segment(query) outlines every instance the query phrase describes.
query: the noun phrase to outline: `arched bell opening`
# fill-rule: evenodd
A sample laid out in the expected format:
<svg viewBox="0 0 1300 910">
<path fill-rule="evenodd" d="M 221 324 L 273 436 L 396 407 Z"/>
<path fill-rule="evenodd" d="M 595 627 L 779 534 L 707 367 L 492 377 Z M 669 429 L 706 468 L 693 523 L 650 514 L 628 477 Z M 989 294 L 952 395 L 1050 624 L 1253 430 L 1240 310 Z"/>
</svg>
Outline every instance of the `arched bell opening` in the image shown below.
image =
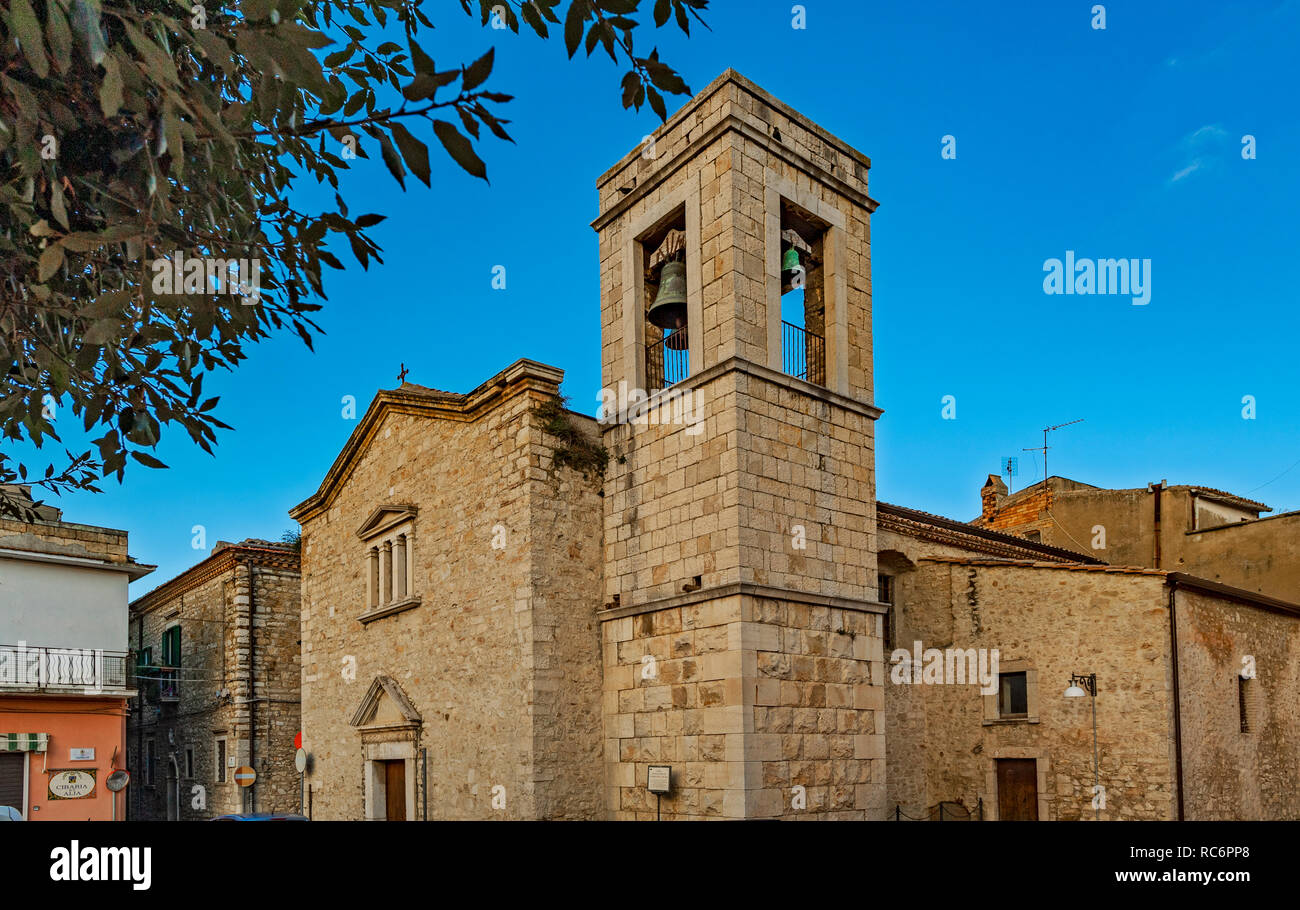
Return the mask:
<svg viewBox="0 0 1300 910">
<path fill-rule="evenodd" d="M 651 394 L 686 379 L 690 374 L 685 207 L 681 206 L 670 214 L 642 237 L 646 309 L 645 315 L 646 363 L 646 389 Z"/>
<path fill-rule="evenodd" d="M 830 225 L 805 210 L 783 198 L 780 211 L 782 356 L 783 372 L 819 385 L 826 386 L 826 318 L 825 241 Z"/>
</svg>

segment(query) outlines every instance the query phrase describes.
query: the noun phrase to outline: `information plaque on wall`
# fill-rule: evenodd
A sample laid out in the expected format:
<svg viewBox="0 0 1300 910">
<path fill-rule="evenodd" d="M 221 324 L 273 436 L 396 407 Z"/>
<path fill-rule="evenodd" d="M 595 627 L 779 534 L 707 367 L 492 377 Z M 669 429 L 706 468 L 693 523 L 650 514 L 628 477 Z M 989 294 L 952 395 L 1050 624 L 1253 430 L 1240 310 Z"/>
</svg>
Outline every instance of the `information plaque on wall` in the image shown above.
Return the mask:
<svg viewBox="0 0 1300 910">
<path fill-rule="evenodd" d="M 648 766 L 648 792 L 659 794 L 668 794 L 671 789 L 671 766 Z"/>
<path fill-rule="evenodd" d="M 78 770 L 67 769 L 52 771 L 48 783 L 48 796 L 49 800 L 76 799 L 87 798 L 93 794 L 96 782 L 94 769 Z"/>
</svg>

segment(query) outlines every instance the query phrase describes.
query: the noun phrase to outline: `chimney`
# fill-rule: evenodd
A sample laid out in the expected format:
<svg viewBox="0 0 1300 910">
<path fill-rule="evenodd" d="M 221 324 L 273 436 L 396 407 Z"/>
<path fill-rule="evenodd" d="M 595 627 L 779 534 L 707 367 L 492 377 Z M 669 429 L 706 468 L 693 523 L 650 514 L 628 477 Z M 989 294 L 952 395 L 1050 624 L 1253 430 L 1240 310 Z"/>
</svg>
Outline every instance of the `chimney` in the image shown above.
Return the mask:
<svg viewBox="0 0 1300 910">
<path fill-rule="evenodd" d="M 994 519 L 1003 502 L 1008 494 L 1008 489 L 1005 483 L 1001 480 L 999 475 L 989 474 L 986 482 L 981 491 L 982 512 L 980 522 L 989 523 Z"/>
</svg>

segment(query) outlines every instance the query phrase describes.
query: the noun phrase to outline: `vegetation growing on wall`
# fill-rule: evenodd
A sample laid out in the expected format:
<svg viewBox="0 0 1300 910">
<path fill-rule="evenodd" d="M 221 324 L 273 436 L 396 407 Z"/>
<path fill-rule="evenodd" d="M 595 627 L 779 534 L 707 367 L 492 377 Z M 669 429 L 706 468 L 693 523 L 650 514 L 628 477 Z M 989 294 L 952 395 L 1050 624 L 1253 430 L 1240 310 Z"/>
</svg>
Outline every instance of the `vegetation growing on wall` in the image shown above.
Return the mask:
<svg viewBox="0 0 1300 910">
<path fill-rule="evenodd" d="M 572 422 L 570 413 L 566 408 L 566 398 L 558 395 L 549 398 L 536 408 L 536 413 L 546 434 L 554 438 L 553 453 L 553 464 L 557 467 L 570 467 L 582 473 L 584 477 L 595 476 L 603 480 L 610 455 L 606 448 L 592 441 Z"/>
</svg>

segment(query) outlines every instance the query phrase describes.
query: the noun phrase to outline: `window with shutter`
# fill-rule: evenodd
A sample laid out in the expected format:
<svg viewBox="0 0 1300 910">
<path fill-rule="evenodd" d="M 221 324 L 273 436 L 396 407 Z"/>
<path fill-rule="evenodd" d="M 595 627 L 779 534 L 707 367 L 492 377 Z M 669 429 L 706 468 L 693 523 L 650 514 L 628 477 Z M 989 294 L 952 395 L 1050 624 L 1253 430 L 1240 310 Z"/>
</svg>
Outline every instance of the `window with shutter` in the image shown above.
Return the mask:
<svg viewBox="0 0 1300 910">
<path fill-rule="evenodd" d="M 158 699 L 157 683 L 158 673 L 153 661 L 152 647 L 143 648 L 137 652 L 137 685 L 142 695 L 146 701 L 152 701 Z"/>
<path fill-rule="evenodd" d="M 178 669 L 181 665 L 181 628 L 179 624 L 165 629 L 162 638 L 162 664 L 164 668 L 160 672 L 161 681 L 160 686 L 162 699 L 179 699 L 179 673 Z"/>
</svg>

